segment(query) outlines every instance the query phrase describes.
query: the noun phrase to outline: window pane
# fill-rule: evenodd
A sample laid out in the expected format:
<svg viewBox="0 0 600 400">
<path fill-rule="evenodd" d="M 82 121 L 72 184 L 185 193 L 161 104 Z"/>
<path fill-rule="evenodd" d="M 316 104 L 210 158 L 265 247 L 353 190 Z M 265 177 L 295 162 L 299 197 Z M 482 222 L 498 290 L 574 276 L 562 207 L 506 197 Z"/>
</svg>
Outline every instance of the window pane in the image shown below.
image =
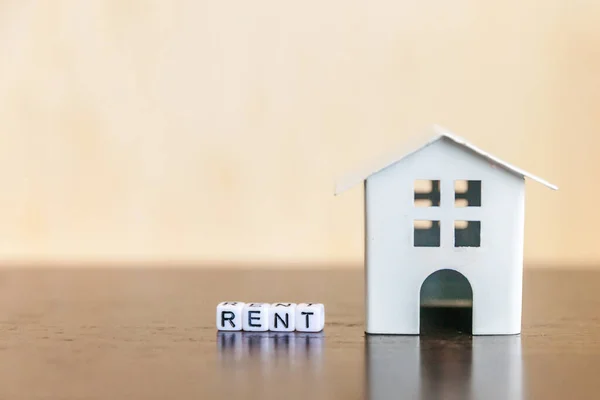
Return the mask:
<svg viewBox="0 0 600 400">
<path fill-rule="evenodd" d="M 416 180 L 414 183 L 414 205 L 417 207 L 440 207 L 440 180 Z"/>
<path fill-rule="evenodd" d="M 440 247 L 440 221 L 422 220 L 414 220 L 414 247 Z"/>
<path fill-rule="evenodd" d="M 481 207 L 481 181 L 475 180 L 456 180 L 454 185 L 455 193 L 455 207 Z"/>
<path fill-rule="evenodd" d="M 454 221 L 455 233 L 455 247 L 480 247 L 481 243 L 481 221 Z"/>
</svg>

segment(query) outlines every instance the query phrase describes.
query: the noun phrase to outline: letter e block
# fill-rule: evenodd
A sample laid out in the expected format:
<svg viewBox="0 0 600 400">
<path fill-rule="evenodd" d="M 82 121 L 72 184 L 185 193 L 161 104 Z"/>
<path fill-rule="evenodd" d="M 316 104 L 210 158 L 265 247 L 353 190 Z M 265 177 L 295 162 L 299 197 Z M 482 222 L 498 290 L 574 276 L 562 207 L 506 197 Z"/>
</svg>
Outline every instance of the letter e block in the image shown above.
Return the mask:
<svg viewBox="0 0 600 400">
<path fill-rule="evenodd" d="M 269 325 L 269 309 L 270 307 L 268 303 L 247 303 L 244 308 L 242 316 L 243 324 L 243 331 L 250 331 L 259 332 L 268 331 Z"/>
</svg>

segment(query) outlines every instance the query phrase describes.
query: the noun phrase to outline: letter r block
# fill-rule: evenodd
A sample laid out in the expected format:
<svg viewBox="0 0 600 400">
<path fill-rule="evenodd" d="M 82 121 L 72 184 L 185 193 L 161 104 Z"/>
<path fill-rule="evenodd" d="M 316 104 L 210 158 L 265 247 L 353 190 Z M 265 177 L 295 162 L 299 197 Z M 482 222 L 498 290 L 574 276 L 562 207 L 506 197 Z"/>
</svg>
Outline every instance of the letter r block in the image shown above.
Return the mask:
<svg viewBox="0 0 600 400">
<path fill-rule="evenodd" d="M 216 320 L 217 329 L 221 331 L 241 331 L 243 327 L 242 319 L 242 315 L 245 304 L 244 302 L 237 302 L 223 302 L 217 305 Z"/>
<path fill-rule="evenodd" d="M 324 329 L 325 319 L 325 314 L 324 305 L 320 303 L 301 303 L 296 306 L 296 330 L 300 332 L 319 332 Z"/>
</svg>

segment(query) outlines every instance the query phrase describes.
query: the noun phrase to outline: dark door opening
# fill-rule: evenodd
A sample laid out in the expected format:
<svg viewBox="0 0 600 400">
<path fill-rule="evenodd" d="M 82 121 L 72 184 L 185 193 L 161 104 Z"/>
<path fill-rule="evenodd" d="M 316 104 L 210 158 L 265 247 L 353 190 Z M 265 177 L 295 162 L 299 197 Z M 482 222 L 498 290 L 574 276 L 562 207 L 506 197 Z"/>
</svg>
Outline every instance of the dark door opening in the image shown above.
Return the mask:
<svg viewBox="0 0 600 400">
<path fill-rule="evenodd" d="M 421 287 L 420 294 L 420 335 L 443 335 L 472 334 L 472 314 L 473 298 L 471 285 L 465 276 L 455 270 L 443 269 L 435 272 L 426 278 Z"/>
</svg>

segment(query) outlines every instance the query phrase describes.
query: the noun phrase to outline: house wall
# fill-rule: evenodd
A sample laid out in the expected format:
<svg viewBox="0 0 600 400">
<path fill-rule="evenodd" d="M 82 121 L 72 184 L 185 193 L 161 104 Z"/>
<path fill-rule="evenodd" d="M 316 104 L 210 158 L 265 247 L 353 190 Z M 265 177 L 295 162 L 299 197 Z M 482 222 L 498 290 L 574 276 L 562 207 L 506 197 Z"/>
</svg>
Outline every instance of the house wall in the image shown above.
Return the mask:
<svg viewBox="0 0 600 400">
<path fill-rule="evenodd" d="M 422 282 L 432 273 L 441 269 L 453 269 L 464 275 L 471 284 L 473 292 L 473 325 L 475 334 L 516 333 L 520 331 L 523 249 L 524 203 L 524 180 L 502 170 L 446 140 L 435 143 L 368 178 L 366 185 L 366 274 L 367 312 L 366 331 L 372 333 L 396 333 L 415 334 L 419 332 L 419 295 Z M 454 180 L 482 180 L 482 207 L 454 208 Z M 481 248 L 454 248 L 454 220 L 481 220 Z M 441 247 L 413 247 L 413 224 L 414 220 L 441 220 Z M 414 179 L 440 180 L 441 199 L 440 207 L 418 208 L 414 206 Z"/>
</svg>

